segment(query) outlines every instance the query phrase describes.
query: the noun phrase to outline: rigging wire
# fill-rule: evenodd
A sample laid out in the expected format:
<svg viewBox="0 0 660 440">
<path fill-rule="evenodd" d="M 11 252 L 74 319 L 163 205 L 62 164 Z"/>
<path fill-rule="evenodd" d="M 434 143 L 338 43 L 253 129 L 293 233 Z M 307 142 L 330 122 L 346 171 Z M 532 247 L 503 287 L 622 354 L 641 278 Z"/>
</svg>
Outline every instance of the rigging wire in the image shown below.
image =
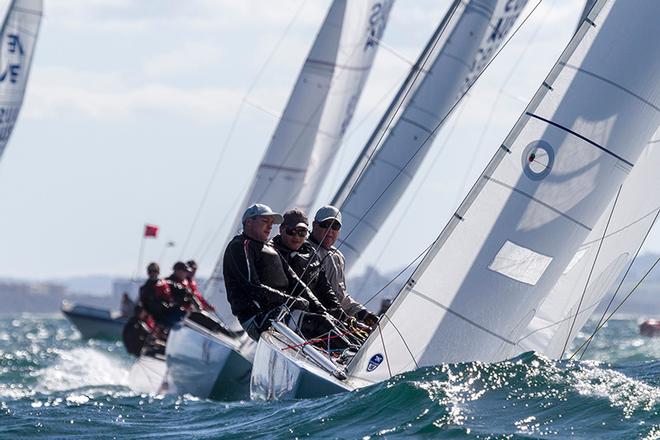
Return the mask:
<svg viewBox="0 0 660 440">
<path fill-rule="evenodd" d="M 655 260 L 655 261 L 652 265 L 639 281 L 624 298 L 610 314 L 594 331 L 592 335 L 584 342 L 580 345 L 569 359 L 572 360 L 574 356 L 588 344 L 592 340 L 596 333 L 602 329 L 613 316 L 623 305 L 632 295 L 652 271 L 660 261 L 660 257 Z"/>
<path fill-rule="evenodd" d="M 273 57 L 297 20 L 308 0 L 303 0 L 296 11 L 294 15 L 285 28 L 283 33 L 273 47 L 271 51 L 262 64 L 256 75 L 246 91 L 236 112 L 225 140 L 221 148 L 212 173 L 204 192 L 201 200 L 181 250 L 179 258 L 181 259 L 187 247 L 200 215 L 203 208 L 206 204 L 211 187 L 213 184 L 223 161 L 225 153 L 233 137 L 234 132 L 248 97 L 252 92 L 261 78 L 267 67 L 270 63 Z"/>
<path fill-rule="evenodd" d="M 620 290 L 640 252 L 646 240 L 657 220 L 660 214 L 660 210 L 658 210 L 635 254 L 627 269 L 610 300 L 598 322 L 596 328 L 588 339 L 584 348 L 580 356 L 580 361 L 583 358 L 597 332 L 604 320 L 606 315 L 613 303 Z M 573 358 L 577 352 L 577 351 L 570 357 Z"/>
<path fill-rule="evenodd" d="M 623 185 L 620 185 L 618 190 L 604 230 L 603 235 L 599 243 L 596 254 L 579 301 L 575 315 L 570 327 L 560 356 L 560 360 L 564 357 L 574 326 L 587 290 L 601 251 L 611 220 L 615 211 L 622 188 Z"/>
</svg>

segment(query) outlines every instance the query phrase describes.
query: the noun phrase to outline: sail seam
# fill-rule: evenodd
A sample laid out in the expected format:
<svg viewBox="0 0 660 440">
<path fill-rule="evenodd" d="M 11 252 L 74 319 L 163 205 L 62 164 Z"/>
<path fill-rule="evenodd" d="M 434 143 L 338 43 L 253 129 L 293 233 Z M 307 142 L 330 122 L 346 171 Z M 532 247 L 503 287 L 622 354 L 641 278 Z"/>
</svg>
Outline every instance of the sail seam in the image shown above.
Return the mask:
<svg viewBox="0 0 660 440">
<path fill-rule="evenodd" d="M 264 168 L 271 169 L 280 170 L 299 173 L 303 173 L 307 170 L 305 169 L 296 168 L 290 167 L 286 167 L 278 165 L 265 164 L 261 164 L 260 168 Z"/>
<path fill-rule="evenodd" d="M 325 61 L 312 59 L 308 59 L 305 64 L 307 65 L 312 64 L 320 65 L 326 67 L 330 67 L 333 73 L 336 68 L 357 71 L 367 71 L 371 67 L 365 66 L 361 66 L 357 67 L 339 64 Z"/>
<path fill-rule="evenodd" d="M 634 165 L 629 161 L 623 158 L 612 151 L 584 136 L 558 123 L 535 114 L 530 112 L 526 112 L 527 115 L 547 123 L 548 124 L 560 129 L 577 137 L 594 146 L 602 151 L 623 162 L 627 164 L 632 168 Z"/>
<path fill-rule="evenodd" d="M 409 291 L 439 307 L 457 317 L 477 328 L 513 346 L 517 345 L 515 341 L 508 339 L 468 318 L 465 316 L 453 310 L 449 307 L 444 305 L 413 288 L 410 288 Z"/>
<path fill-rule="evenodd" d="M 429 134 L 433 133 L 433 131 L 424 126 L 423 125 L 412 120 L 401 116 L 400 121 L 406 122 L 415 127 L 419 128 Z"/>
<path fill-rule="evenodd" d="M 483 175 L 483 178 L 511 190 L 512 191 L 524 196 L 537 203 L 549 209 L 567 219 L 584 228 L 589 231 L 591 231 L 591 228 L 583 223 L 563 212 L 546 203 L 523 191 L 519 189 L 509 185 L 501 181 L 487 175 Z"/>
<path fill-rule="evenodd" d="M 638 95 L 632 91 L 613 81 L 601 76 L 597 74 L 576 66 L 562 62 L 560 64 L 579 72 L 597 79 L 622 91 L 630 95 L 651 107 L 657 111 L 660 111 L 660 107 L 656 106 L 651 102 Z"/>
</svg>

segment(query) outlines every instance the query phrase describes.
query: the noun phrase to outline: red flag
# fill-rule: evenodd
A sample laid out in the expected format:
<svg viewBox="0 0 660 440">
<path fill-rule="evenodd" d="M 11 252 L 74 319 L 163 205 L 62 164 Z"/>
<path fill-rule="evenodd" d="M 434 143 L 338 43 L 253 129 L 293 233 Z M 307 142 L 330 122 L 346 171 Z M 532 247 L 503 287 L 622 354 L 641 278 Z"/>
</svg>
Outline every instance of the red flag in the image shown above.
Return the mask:
<svg viewBox="0 0 660 440">
<path fill-rule="evenodd" d="M 158 230 L 158 226 L 149 224 L 145 224 L 144 238 L 145 237 L 152 237 L 156 238 L 157 236 Z"/>
</svg>

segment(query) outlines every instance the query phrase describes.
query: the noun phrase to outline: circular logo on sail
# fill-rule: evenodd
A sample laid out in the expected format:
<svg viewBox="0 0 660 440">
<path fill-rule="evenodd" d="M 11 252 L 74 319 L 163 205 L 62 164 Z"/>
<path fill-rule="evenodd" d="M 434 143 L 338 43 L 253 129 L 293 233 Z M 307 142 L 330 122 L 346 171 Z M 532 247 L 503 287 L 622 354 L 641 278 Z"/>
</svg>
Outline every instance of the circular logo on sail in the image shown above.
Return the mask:
<svg viewBox="0 0 660 440">
<path fill-rule="evenodd" d="M 367 373 L 368 372 L 374 371 L 382 362 L 384 358 L 383 354 L 378 353 L 378 354 L 373 355 L 370 359 L 366 369 Z"/>
<path fill-rule="evenodd" d="M 537 181 L 546 177 L 550 172 L 554 163 L 555 155 L 554 151 L 550 144 L 542 140 L 536 140 L 527 145 L 523 151 L 522 158 L 522 164 L 525 175 L 531 179 Z"/>
</svg>

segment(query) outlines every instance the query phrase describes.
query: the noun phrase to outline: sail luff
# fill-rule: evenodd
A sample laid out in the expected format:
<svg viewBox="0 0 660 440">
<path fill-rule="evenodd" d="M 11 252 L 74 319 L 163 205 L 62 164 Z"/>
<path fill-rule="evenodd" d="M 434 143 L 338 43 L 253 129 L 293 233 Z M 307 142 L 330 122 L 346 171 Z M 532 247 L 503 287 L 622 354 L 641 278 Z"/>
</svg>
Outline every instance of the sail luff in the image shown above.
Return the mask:
<svg viewBox="0 0 660 440">
<path fill-rule="evenodd" d="M 373 365 L 387 347 L 389 365 L 394 374 L 419 366 L 450 362 L 478 360 L 490 362 L 504 359 L 524 350 L 517 342 L 589 234 L 595 229 L 617 190 L 634 167 L 647 142 L 660 123 L 660 49 L 657 45 L 660 35 L 654 19 L 660 12 L 660 4 L 651 0 L 632 3 L 621 1 L 606 4 L 601 0 L 566 49 L 466 199 L 394 302 L 382 323 L 362 348 L 349 367 L 349 372 L 355 379 L 378 381 L 388 377 L 388 372 Z M 635 23 L 634 31 L 628 32 L 630 23 Z"/>
</svg>

